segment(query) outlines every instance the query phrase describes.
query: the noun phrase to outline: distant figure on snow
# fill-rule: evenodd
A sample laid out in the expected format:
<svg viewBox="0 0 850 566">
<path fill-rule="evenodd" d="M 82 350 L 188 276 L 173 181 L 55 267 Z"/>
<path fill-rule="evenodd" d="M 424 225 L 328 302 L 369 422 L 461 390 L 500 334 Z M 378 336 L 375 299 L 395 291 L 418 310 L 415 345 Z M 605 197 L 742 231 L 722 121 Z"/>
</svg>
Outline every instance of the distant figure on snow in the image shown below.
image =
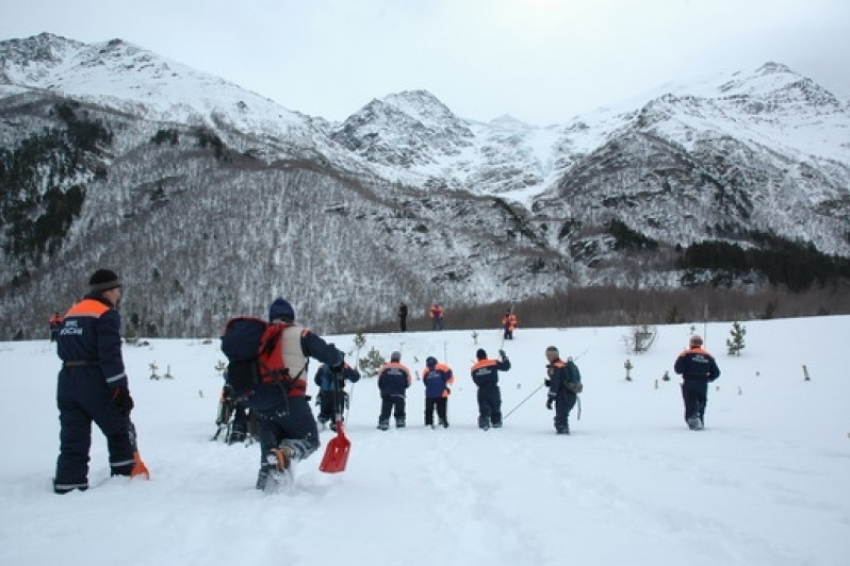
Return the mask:
<svg viewBox="0 0 850 566">
<path fill-rule="evenodd" d="M 408 309 L 407 305 L 403 302 L 401 302 L 397 312 L 397 315 L 399 319 L 400 327 L 400 332 L 407 332 L 407 325 Z"/>
<path fill-rule="evenodd" d="M 444 311 L 439 303 L 434 303 L 429 311 L 429 316 L 432 320 L 432 330 L 443 330 L 443 325 Z"/>
<path fill-rule="evenodd" d="M 675 362 L 674 371 L 678 374 L 683 376 L 682 393 L 685 409 L 685 420 L 690 430 L 702 430 L 704 426 L 704 414 L 707 401 L 707 395 L 708 383 L 716 380 L 720 376 L 720 371 L 713 356 L 702 348 L 703 340 L 699 335 L 692 335 L 689 341 L 689 348 L 681 353 Z"/>
<path fill-rule="evenodd" d="M 503 338 L 513 340 L 513 333 L 517 326 L 518 322 L 517 316 L 516 316 L 511 309 L 508 309 L 502 320 L 502 325 L 504 332 Z"/>
<path fill-rule="evenodd" d="M 55 312 L 49 319 L 50 339 L 51 342 L 55 342 L 62 324 L 62 317 L 59 312 Z"/>
</svg>

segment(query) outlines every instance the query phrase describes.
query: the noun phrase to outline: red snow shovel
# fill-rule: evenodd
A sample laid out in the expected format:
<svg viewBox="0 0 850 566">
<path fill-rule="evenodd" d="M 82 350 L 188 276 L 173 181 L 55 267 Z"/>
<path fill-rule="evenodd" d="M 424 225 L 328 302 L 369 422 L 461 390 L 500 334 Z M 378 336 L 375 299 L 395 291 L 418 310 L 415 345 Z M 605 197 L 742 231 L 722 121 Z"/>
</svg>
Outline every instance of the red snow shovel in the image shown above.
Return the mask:
<svg viewBox="0 0 850 566">
<path fill-rule="evenodd" d="M 325 473 L 339 473 L 345 470 L 350 450 L 351 444 L 350 440 L 345 435 L 341 418 L 337 416 L 335 421 L 337 434 L 328 444 L 319 469 Z"/>
</svg>

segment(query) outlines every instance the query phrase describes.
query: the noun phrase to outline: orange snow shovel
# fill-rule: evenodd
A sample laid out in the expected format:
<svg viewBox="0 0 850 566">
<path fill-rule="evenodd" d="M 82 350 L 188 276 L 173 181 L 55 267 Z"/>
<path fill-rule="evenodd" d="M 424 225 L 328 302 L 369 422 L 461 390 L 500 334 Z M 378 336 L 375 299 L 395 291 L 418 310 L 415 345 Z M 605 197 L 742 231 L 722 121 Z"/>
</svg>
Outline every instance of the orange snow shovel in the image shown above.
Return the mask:
<svg viewBox="0 0 850 566">
<path fill-rule="evenodd" d="M 336 425 L 337 435 L 328 444 L 324 456 L 320 465 L 320 471 L 327 473 L 337 473 L 345 471 L 351 445 L 350 441 L 345 435 L 341 417 L 337 416 L 335 421 Z"/>
<path fill-rule="evenodd" d="M 344 433 L 343 421 L 342 414 L 343 412 L 341 400 L 344 399 L 344 395 L 341 391 L 342 385 L 341 381 L 337 381 L 334 393 L 335 399 L 335 424 L 337 435 L 331 439 L 327 446 L 324 456 L 320 465 L 320 471 L 327 473 L 339 473 L 345 470 L 350 450 L 351 443 Z"/>
</svg>

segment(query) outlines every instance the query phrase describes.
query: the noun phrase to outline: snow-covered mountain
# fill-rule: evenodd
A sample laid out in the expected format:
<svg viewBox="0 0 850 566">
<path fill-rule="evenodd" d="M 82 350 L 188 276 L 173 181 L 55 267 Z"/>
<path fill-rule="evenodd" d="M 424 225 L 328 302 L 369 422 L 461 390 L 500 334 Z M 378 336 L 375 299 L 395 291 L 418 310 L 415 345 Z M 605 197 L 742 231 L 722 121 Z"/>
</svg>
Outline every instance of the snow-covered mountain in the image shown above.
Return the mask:
<svg viewBox="0 0 850 566">
<path fill-rule="evenodd" d="M 758 247 L 753 231 L 804 242 L 825 253 L 850 257 L 850 110 L 822 87 L 779 64 L 665 87 L 636 101 L 577 117 L 569 123 L 536 128 L 506 116 L 484 123 L 462 119 L 427 91 L 407 91 L 372 101 L 340 124 L 304 115 L 226 81 L 190 68 L 118 39 L 91 45 L 43 33 L 34 37 L 0 42 L 0 150 L 3 232 L 0 236 L 0 313 L 32 312 L 7 334 L 27 337 L 42 326 L 45 313 L 64 309 L 91 269 L 109 263 L 133 283 L 124 306 L 139 333 L 176 335 L 214 333 L 229 313 L 262 310 L 272 295 L 285 294 L 310 313 L 318 327 L 344 329 L 391 318 L 400 299 L 423 311 L 432 300 L 458 305 L 545 296 L 568 286 L 603 283 L 678 286 L 674 248 L 712 238 Z M 615 221 L 639 237 L 659 244 L 652 258 L 619 249 L 610 227 Z"/>
</svg>

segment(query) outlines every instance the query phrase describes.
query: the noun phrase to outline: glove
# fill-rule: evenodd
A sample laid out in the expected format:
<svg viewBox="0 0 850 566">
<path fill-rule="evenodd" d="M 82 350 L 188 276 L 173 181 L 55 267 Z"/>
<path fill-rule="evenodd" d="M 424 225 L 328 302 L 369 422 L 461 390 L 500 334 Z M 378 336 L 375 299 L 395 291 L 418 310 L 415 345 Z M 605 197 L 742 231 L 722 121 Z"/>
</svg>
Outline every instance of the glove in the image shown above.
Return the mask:
<svg viewBox="0 0 850 566">
<path fill-rule="evenodd" d="M 134 406 L 133 400 L 127 388 L 119 386 L 113 389 L 111 397 L 112 404 L 118 411 L 120 413 L 124 415 L 129 415 Z"/>
<path fill-rule="evenodd" d="M 553 397 L 549 397 L 546 402 L 546 407 L 548 410 L 552 410 L 554 401 L 556 399 Z"/>
<path fill-rule="evenodd" d="M 499 354 L 502 360 L 506 359 L 506 355 L 505 351 L 500 349 L 499 352 Z"/>
<path fill-rule="evenodd" d="M 544 382 L 544 386 L 548 388 L 549 387 L 551 387 L 551 380 L 549 379 L 545 379 Z"/>
</svg>

